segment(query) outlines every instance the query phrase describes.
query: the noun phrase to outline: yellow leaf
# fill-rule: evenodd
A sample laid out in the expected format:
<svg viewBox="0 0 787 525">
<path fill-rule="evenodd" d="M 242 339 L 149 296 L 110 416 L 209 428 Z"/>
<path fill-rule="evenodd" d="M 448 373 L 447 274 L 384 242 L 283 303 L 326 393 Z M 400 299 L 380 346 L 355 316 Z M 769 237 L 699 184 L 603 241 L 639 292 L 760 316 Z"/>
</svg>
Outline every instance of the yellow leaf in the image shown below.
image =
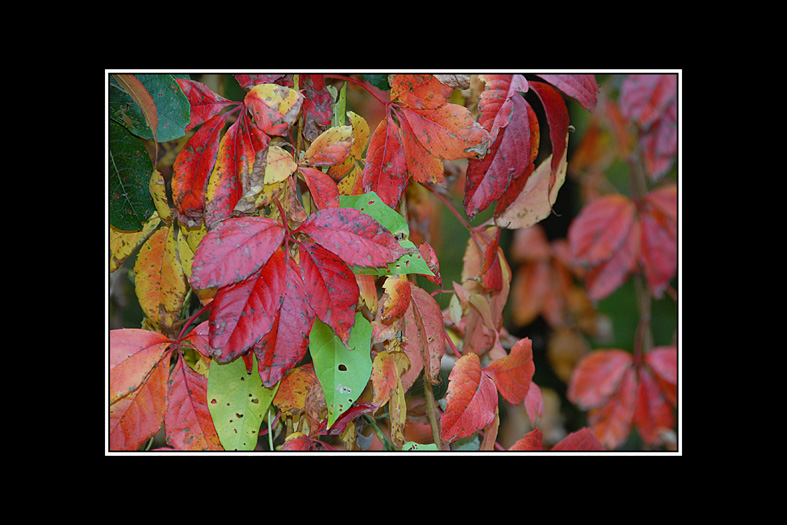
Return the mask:
<svg viewBox="0 0 787 525">
<path fill-rule="evenodd" d="M 157 213 L 153 213 L 149 219 L 145 222 L 141 231 L 135 232 L 129 232 L 118 230 L 110 225 L 110 239 L 109 243 L 110 253 L 110 273 L 118 269 L 129 255 L 143 242 L 147 239 L 158 226 L 161 221 Z"/>
<path fill-rule="evenodd" d="M 171 224 L 171 211 L 167 201 L 164 178 L 158 170 L 154 170 L 150 177 L 149 188 L 150 193 L 153 198 L 156 209 L 160 218 L 167 224 Z"/>
<path fill-rule="evenodd" d="M 187 284 L 184 271 L 178 257 L 175 233 L 171 227 L 166 227 L 156 231 L 143 245 L 137 257 L 134 269 L 134 277 L 136 293 L 140 305 L 147 318 L 163 333 L 167 332 L 179 317 L 187 289 Z"/>
<path fill-rule="evenodd" d="M 271 145 L 268 152 L 267 161 L 264 178 L 264 184 L 267 185 L 284 181 L 297 170 L 297 165 L 290 153 L 278 146 Z"/>
</svg>

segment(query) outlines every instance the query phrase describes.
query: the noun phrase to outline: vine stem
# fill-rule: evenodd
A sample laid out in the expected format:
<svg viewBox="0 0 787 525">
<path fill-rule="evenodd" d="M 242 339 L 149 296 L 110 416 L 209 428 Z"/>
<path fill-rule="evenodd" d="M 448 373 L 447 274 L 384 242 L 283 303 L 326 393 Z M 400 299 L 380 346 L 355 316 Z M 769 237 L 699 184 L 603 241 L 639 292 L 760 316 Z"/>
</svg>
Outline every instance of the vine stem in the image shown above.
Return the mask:
<svg viewBox="0 0 787 525">
<path fill-rule="evenodd" d="M 483 246 L 485 245 L 478 237 L 474 227 L 472 227 L 466 219 L 462 216 L 448 199 L 430 185 L 424 183 L 423 186 L 438 198 L 468 231 L 479 249 L 483 252 Z"/>
<path fill-rule="evenodd" d="M 432 433 L 433 442 L 437 445 L 439 450 L 443 450 L 443 443 L 440 436 L 440 429 L 439 422 L 437 419 L 437 407 L 431 383 L 424 374 L 423 382 L 425 389 L 425 397 L 427 408 L 426 414 L 429 421 Z"/>
</svg>

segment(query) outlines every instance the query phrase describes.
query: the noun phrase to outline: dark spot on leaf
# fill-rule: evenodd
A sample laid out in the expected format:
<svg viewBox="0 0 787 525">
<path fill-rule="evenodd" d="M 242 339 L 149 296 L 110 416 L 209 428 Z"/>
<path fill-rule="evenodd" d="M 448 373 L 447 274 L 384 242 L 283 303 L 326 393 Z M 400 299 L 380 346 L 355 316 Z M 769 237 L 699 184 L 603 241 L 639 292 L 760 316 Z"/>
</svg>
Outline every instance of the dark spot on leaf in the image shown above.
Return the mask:
<svg viewBox="0 0 787 525">
<path fill-rule="evenodd" d="M 338 367 L 339 370 L 342 371 L 347 371 L 347 367 L 343 364 L 339 364 Z"/>
</svg>

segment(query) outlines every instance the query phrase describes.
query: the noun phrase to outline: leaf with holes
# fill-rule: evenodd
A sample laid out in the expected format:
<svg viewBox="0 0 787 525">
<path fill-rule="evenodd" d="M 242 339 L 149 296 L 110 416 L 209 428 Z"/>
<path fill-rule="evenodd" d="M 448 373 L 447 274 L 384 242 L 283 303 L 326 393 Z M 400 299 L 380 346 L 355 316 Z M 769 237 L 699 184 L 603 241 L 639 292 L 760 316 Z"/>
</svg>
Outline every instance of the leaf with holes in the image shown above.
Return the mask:
<svg viewBox="0 0 787 525">
<path fill-rule="evenodd" d="M 333 332 L 329 326 L 319 320 L 315 320 L 309 339 L 309 348 L 317 377 L 322 387 L 329 413 L 327 425 L 329 429 L 341 414 L 349 409 L 355 400 L 360 396 L 371 376 L 372 362 L 370 354 L 372 327 L 360 312 L 355 315 L 355 322 L 346 346 Z"/>
<path fill-rule="evenodd" d="M 243 359 L 237 359 L 224 365 L 215 360 L 211 361 L 207 390 L 207 403 L 215 429 L 225 450 L 253 450 L 257 442 L 259 429 L 278 387 L 270 389 L 264 387 L 259 376 L 257 360 L 253 358 L 252 371 L 248 373 Z"/>
</svg>

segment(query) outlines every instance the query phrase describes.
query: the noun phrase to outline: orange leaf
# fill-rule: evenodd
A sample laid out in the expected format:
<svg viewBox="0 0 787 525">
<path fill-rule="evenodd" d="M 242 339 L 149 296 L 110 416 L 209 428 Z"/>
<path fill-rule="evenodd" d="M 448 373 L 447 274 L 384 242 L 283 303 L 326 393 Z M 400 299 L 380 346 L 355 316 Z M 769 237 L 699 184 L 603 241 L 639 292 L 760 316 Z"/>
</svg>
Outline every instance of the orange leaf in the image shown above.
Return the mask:
<svg viewBox="0 0 787 525">
<path fill-rule="evenodd" d="M 306 397 L 311 387 L 318 382 L 313 365 L 310 363 L 290 370 L 279 383 L 279 387 L 273 400 L 273 404 L 284 414 L 291 417 L 303 413 L 305 410 Z"/>
<path fill-rule="evenodd" d="M 169 359 L 162 359 L 139 388 L 110 406 L 110 426 L 109 446 L 110 450 L 136 450 L 151 437 L 159 431 L 164 420 L 167 404 L 166 400 L 167 380 L 169 373 Z"/>
<path fill-rule="evenodd" d="M 446 411 L 441 415 L 441 439 L 446 442 L 451 442 L 471 435 L 487 426 L 494 420 L 498 399 L 494 381 L 482 371 L 479 358 L 476 354 L 471 353 L 463 356 L 456 362 L 449 376 Z"/>
<path fill-rule="evenodd" d="M 500 394 L 511 404 L 518 405 L 524 401 L 529 391 L 535 368 L 533 361 L 532 342 L 528 337 L 520 340 L 513 346 L 509 355 L 500 359 L 495 360 L 483 369 L 493 380 Z"/>
<path fill-rule="evenodd" d="M 352 126 L 347 125 L 330 128 L 318 136 L 312 143 L 306 151 L 304 155 L 304 161 L 311 166 L 331 166 L 343 162 L 350 154 L 353 143 L 353 130 Z"/>
<path fill-rule="evenodd" d="M 392 275 L 387 277 L 383 285 L 384 292 L 380 300 L 380 318 L 384 321 L 388 321 L 402 316 L 410 305 L 411 293 L 411 285 L 406 275 Z"/>
<path fill-rule="evenodd" d="M 155 365 L 160 361 L 172 341 L 164 335 L 158 333 L 140 329 L 121 329 L 110 331 L 110 351 L 109 355 L 110 373 L 110 404 L 114 403 L 121 398 L 128 395 L 139 387 L 146 379 Z"/>
</svg>

